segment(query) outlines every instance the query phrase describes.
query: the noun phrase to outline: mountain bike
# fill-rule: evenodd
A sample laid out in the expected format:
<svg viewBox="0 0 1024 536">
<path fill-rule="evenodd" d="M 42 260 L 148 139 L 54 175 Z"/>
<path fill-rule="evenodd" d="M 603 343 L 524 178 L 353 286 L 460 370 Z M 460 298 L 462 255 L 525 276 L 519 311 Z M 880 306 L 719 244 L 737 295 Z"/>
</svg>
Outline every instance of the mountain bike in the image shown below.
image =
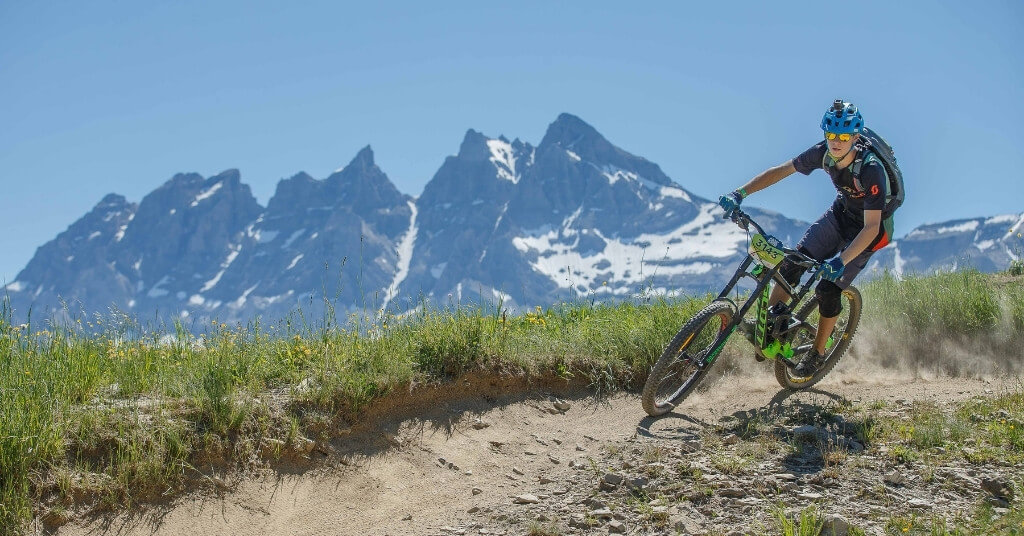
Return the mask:
<svg viewBox="0 0 1024 536">
<path fill-rule="evenodd" d="M 738 328 L 754 346 L 756 360 L 773 360 L 776 379 L 785 388 L 793 390 L 805 389 L 815 384 L 831 371 L 852 342 L 861 315 L 862 301 L 859 291 L 853 285 L 842 291 L 843 310 L 826 344 L 825 361 L 811 376 L 800 376 L 794 370 L 800 359 L 812 350 L 817 330 L 818 300 L 811 288 L 820 277 L 822 263 L 795 249 L 790 249 L 768 233 L 747 214 L 737 208 L 730 217 L 739 227 L 749 232 L 751 227 L 756 231 L 749 241 L 748 253 L 729 282 L 717 297 L 686 322 L 667 346 L 649 374 L 642 393 L 642 408 L 653 417 L 672 410 L 693 391 L 710 370 L 729 338 Z M 784 258 L 812 273 L 806 282 L 794 288 L 778 273 Z M 755 280 L 754 290 L 743 300 L 728 297 L 745 277 Z M 791 297 L 769 310 L 771 283 L 782 286 Z M 753 318 L 744 319 L 752 309 Z"/>
</svg>

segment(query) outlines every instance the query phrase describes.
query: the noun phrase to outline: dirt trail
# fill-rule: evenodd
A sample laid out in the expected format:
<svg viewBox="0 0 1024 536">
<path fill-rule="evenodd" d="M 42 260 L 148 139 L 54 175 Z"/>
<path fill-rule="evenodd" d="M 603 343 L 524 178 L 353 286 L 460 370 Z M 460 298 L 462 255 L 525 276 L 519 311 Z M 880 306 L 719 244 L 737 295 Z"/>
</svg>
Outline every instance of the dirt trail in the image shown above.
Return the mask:
<svg viewBox="0 0 1024 536">
<path fill-rule="evenodd" d="M 57 534 L 178 535 L 250 534 L 260 535 L 504 534 L 500 519 L 481 518 L 478 509 L 515 516 L 514 497 L 529 493 L 557 498 L 567 492 L 571 474 L 603 448 L 630 440 L 688 439 L 704 425 L 718 422 L 722 417 L 784 404 L 833 404 L 843 399 L 853 402 L 912 400 L 950 401 L 998 391 L 1013 380 L 985 380 L 954 378 L 886 377 L 885 381 L 872 381 L 841 370 L 810 392 L 782 392 L 767 371 L 734 373 L 716 378 L 711 389 L 686 401 L 675 413 L 660 419 L 647 419 L 636 396 L 620 395 L 598 401 L 584 394 L 562 397 L 570 406 L 565 412 L 555 412 L 547 392 L 540 391 L 484 402 L 479 397 L 435 405 L 417 417 L 392 420 L 346 444 L 335 443 L 338 454 L 317 455 L 308 469 L 289 472 L 276 471 L 242 480 L 219 495 L 203 494 L 184 497 L 169 505 L 127 515 L 80 521 L 61 528 Z M 506 534 L 523 534 L 525 525 Z"/>
</svg>

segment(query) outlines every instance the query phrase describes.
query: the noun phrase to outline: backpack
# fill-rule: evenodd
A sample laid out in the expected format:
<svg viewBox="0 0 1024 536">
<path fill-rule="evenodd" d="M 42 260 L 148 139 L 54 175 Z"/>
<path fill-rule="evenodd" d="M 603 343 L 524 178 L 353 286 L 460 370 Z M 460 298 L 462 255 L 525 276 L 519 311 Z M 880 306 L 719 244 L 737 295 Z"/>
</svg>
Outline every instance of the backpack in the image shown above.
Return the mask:
<svg viewBox="0 0 1024 536">
<path fill-rule="evenodd" d="M 902 174 L 898 166 L 892 147 L 880 136 L 869 128 L 864 127 L 861 133 L 861 139 L 869 150 L 861 153 L 851 166 L 851 172 L 859 189 L 859 173 L 864 163 L 876 160 L 881 163 L 888 179 L 888 188 L 885 199 L 886 203 L 882 214 L 886 217 L 891 216 L 904 202 L 904 184 Z"/>
</svg>

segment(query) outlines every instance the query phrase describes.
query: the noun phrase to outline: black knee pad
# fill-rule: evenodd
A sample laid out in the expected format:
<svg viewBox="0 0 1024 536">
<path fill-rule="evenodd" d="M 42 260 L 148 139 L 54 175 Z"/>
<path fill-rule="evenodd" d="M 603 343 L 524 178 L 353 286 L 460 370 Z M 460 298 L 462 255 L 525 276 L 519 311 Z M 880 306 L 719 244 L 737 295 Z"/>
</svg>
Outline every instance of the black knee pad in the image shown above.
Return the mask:
<svg viewBox="0 0 1024 536">
<path fill-rule="evenodd" d="M 833 282 L 826 280 L 821 280 L 815 289 L 815 293 L 819 303 L 819 313 L 822 317 L 829 318 L 837 316 L 842 312 L 842 303 L 841 301 L 842 289 Z"/>
</svg>

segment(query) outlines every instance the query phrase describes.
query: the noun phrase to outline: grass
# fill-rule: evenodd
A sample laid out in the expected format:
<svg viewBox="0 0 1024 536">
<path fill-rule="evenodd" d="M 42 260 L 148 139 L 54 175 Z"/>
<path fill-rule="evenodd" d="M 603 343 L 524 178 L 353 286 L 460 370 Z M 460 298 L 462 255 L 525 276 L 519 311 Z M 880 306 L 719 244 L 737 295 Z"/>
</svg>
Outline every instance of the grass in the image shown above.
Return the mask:
<svg viewBox="0 0 1024 536">
<path fill-rule="evenodd" d="M 888 324 L 919 333 L 933 331 L 962 336 L 970 336 L 987 332 L 997 327 L 1001 314 L 997 291 L 989 276 L 973 269 L 927 276 L 911 276 L 898 280 L 888 274 L 869 283 L 863 289 L 868 300 L 886 303 L 886 307 L 872 313 Z"/>
<path fill-rule="evenodd" d="M 1009 513 L 999 516 L 995 515 L 991 506 L 982 504 L 971 517 L 936 515 L 927 516 L 905 515 L 892 516 L 884 526 L 885 534 L 896 536 L 970 536 L 980 534 L 996 534 L 1017 535 L 1024 534 L 1024 510 L 1019 507 L 1012 509 Z"/>
<path fill-rule="evenodd" d="M 867 446 L 872 458 L 863 458 L 841 446 L 818 442 L 821 459 L 820 474 L 840 478 L 844 467 L 876 467 L 878 452 L 887 452 L 890 460 L 907 465 L 921 474 L 925 481 L 936 486 L 961 486 L 963 482 L 936 475 L 936 468 L 975 466 L 984 473 L 1010 475 L 1003 479 L 1018 491 L 1023 488 L 1018 469 L 1024 464 L 1024 446 L 1021 442 L 1020 422 L 1024 419 L 1024 384 L 1019 383 L 1005 391 L 977 397 L 946 407 L 930 403 L 915 403 L 901 411 L 893 411 L 888 405 L 868 402 L 863 405 L 839 405 L 835 409 L 845 423 L 844 434 L 855 437 Z M 902 512 L 903 496 L 890 500 L 887 485 L 880 483 L 873 488 L 861 490 L 859 498 L 882 504 L 895 514 L 880 520 L 885 535 L 913 535 L 1024 534 L 1024 503 L 1018 500 L 1000 504 L 991 497 L 981 498 L 972 511 L 950 514 L 938 510 L 925 516 Z M 787 510 L 780 504 L 768 512 L 773 525 L 766 533 L 791 535 L 818 534 L 825 521 L 814 504 L 799 511 Z M 863 528 L 851 527 L 850 534 L 864 534 Z M 819 409 L 814 418 L 829 411 Z M 787 417 L 777 416 L 777 420 L 786 422 Z M 798 422 L 809 420 L 804 416 Z"/>
<path fill-rule="evenodd" d="M 979 356 L 1016 356 L 1024 344 L 1024 278 L 1007 273 L 985 274 L 972 269 L 926 276 L 907 276 L 899 280 L 888 274 L 862 285 L 865 307 L 865 318 L 860 331 L 874 334 L 874 352 L 885 366 L 898 367 L 901 355 L 911 364 L 949 374 L 1006 373 L 1017 374 L 1024 371 L 1024 364 L 1018 359 L 978 359 Z M 884 303 L 886 307 L 870 307 L 874 303 Z"/>
<path fill-rule="evenodd" d="M 563 533 L 557 523 L 552 522 L 544 523 L 537 521 L 533 521 L 529 523 L 526 532 L 526 536 L 561 536 Z"/>
<path fill-rule="evenodd" d="M 406 317 L 384 314 L 371 321 L 357 314 L 341 319 L 331 316 L 312 326 L 298 313 L 274 325 L 212 323 L 196 336 L 180 325 L 150 331 L 122 313 L 80 318 L 61 325 L 14 325 L 5 303 L 0 315 L 0 533 L 19 532 L 37 515 L 70 511 L 82 506 L 116 508 L 179 493 L 190 481 L 258 459 L 268 438 L 287 448 L 306 437 L 329 438 L 343 424 L 357 422 L 368 404 L 412 384 L 442 384 L 470 372 L 567 379 L 588 384 L 597 392 L 640 387 L 650 366 L 679 327 L 711 297 L 653 299 L 642 303 L 570 303 L 511 316 L 498 307 L 422 307 Z M 1021 333 L 1007 328 L 1024 324 L 1024 294 L 1019 285 L 999 285 L 976 272 L 897 280 L 886 278 L 866 286 L 866 314 L 913 334 L 953 331 L 967 338 L 996 332 L 1006 340 L 1021 340 Z M 945 421 L 929 421 L 914 433 L 874 426 L 867 433 L 880 436 L 895 435 L 912 450 L 928 445 L 972 444 L 972 455 L 984 460 L 1007 448 L 1021 452 L 1021 431 L 987 417 L 1007 408 L 977 406 L 956 417 L 955 425 L 976 414 L 986 416 L 982 435 L 956 436 L 964 432 Z M 744 458 L 719 460 L 725 469 L 744 471 Z M 1006 403 L 1011 424 L 1020 422 L 1015 403 Z M 886 307 L 871 307 L 884 300 Z"/>
<path fill-rule="evenodd" d="M 934 481 L 934 467 L 968 463 L 986 470 L 1001 466 L 1011 475 L 1024 463 L 1024 437 L 1020 423 L 1024 421 L 1024 385 L 1019 385 L 1006 391 L 968 400 L 953 407 L 944 408 L 931 403 L 915 403 L 904 415 L 880 414 L 887 408 L 873 404 L 863 407 L 849 408 L 850 422 L 864 423 L 863 435 L 873 447 L 886 447 L 890 460 L 913 465 L 920 470 L 927 481 Z M 1007 508 L 997 514 L 992 503 L 986 500 L 978 504 L 974 512 L 969 515 L 950 516 L 937 514 L 925 517 L 914 515 L 897 514 L 887 520 L 884 527 L 885 533 L 895 535 L 921 535 L 1024 534 L 1024 505 L 1019 500 L 1011 502 Z M 1018 476 L 1013 484 L 1020 491 L 1022 483 Z M 885 495 L 885 486 L 880 486 L 877 494 Z"/>
<path fill-rule="evenodd" d="M 926 403 L 915 403 L 907 416 L 899 418 L 881 417 L 872 409 L 858 415 L 859 422 L 865 423 L 866 444 L 887 444 L 890 459 L 902 462 L 921 460 L 940 461 L 957 458 L 976 464 L 988 464 L 1011 466 L 1024 464 L 1024 400 L 1024 386 L 1014 390 L 986 397 L 973 398 L 953 410 Z"/>
<path fill-rule="evenodd" d="M 821 532 L 824 525 L 824 521 L 821 516 L 816 507 L 811 506 L 803 509 L 796 516 L 792 517 L 788 516 L 783 508 L 780 506 L 773 510 L 773 515 L 777 525 L 778 533 L 784 536 L 818 536 Z"/>
</svg>

